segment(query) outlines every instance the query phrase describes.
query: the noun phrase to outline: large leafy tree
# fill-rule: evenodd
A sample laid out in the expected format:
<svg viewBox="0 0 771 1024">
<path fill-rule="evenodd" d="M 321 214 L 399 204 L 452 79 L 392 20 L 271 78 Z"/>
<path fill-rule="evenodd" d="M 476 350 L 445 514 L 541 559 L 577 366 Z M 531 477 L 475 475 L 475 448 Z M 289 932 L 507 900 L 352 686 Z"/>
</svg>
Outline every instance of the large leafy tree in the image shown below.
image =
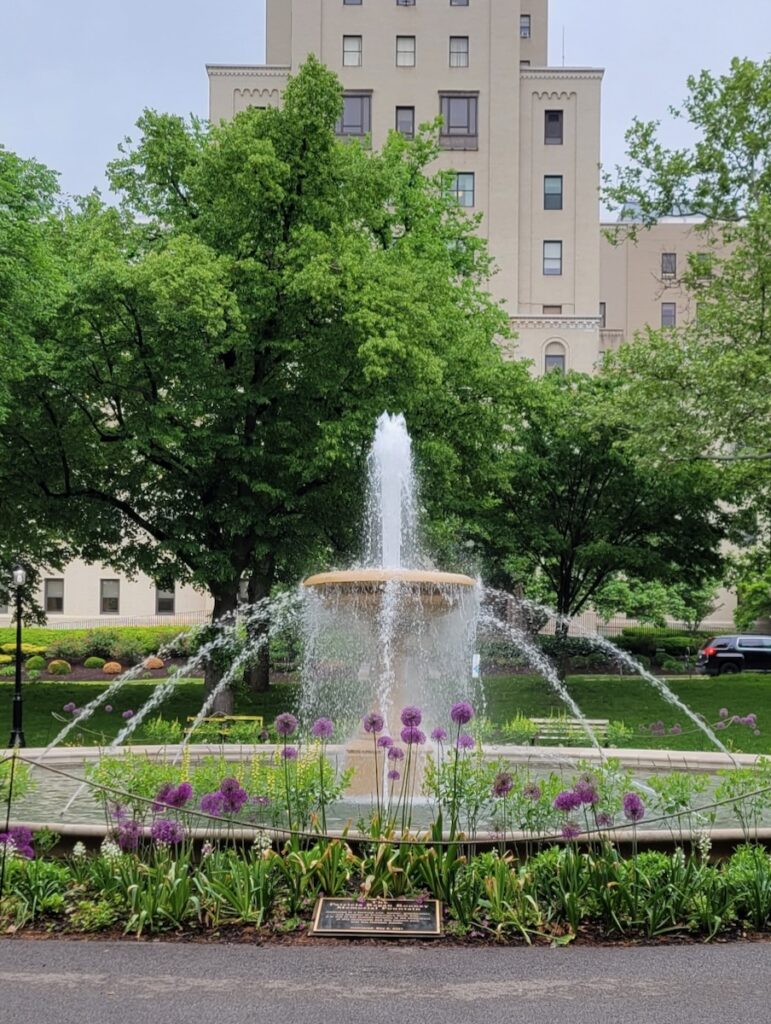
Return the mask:
<svg viewBox="0 0 771 1024">
<path fill-rule="evenodd" d="M 25 519 L 53 524 L 86 558 L 103 559 L 128 572 L 143 570 L 159 581 L 186 580 L 213 593 L 215 618 L 234 609 L 242 579 L 253 600 L 317 562 L 355 547 L 361 498 L 363 458 L 376 415 L 386 408 L 407 413 L 425 478 L 424 498 L 430 512 L 463 516 L 470 508 L 511 397 L 525 381 L 522 367 L 503 364 L 494 339 L 506 330 L 505 316 L 481 288 L 491 268 L 482 242 L 439 178 L 424 174 L 436 151 L 430 134 L 410 143 L 394 135 L 379 154 L 334 140 L 334 125 L 341 108 L 341 89 L 332 75 L 311 57 L 287 88 L 281 110 L 247 110 L 229 123 L 213 127 L 147 112 L 139 122 L 142 135 L 111 167 L 111 183 L 123 200 L 118 210 L 90 197 L 58 225 L 67 285 L 56 319 L 38 343 L 33 364 L 15 387 L 10 414 L 1 428 L 0 490 L 18 494 Z M 11 540 L 20 523 L 4 522 Z M 267 685 L 265 659 L 256 682 Z"/>
<path fill-rule="evenodd" d="M 619 418 L 637 423 L 631 442 L 648 462 L 673 463 L 684 459 L 707 460 L 722 465 L 724 477 L 732 482 L 738 537 L 748 532 L 747 518 L 738 514 L 747 511 L 767 521 L 771 504 L 771 448 L 768 427 L 771 417 L 771 390 L 768 386 L 771 342 L 771 60 L 760 63 L 736 59 L 726 75 L 718 76 L 706 71 L 688 80 L 688 96 L 674 115 L 689 124 L 697 139 L 692 146 L 670 151 L 659 142 L 658 124 L 635 121 L 627 135 L 628 163 L 606 179 L 605 198 L 610 205 L 635 210 L 636 225 L 622 219 L 615 236 L 621 241 L 674 212 L 688 212 L 701 218 L 702 243 L 711 250 L 707 257 L 692 260 L 684 279 L 698 308 L 695 322 L 681 331 L 650 331 L 614 356 L 608 370 L 625 384 Z"/>
<path fill-rule="evenodd" d="M 606 414 L 615 401 L 614 386 L 602 378 L 552 372 L 535 382 L 531 401 L 521 422 L 509 435 L 509 443 L 501 452 L 499 485 L 479 520 L 487 527 L 481 539 L 493 579 L 505 588 L 513 586 L 552 605 L 560 616 L 571 617 L 588 607 L 613 580 L 622 579 L 697 586 L 720 571 L 719 545 L 724 532 L 714 469 L 702 463 L 660 467 L 644 466 L 624 446 L 630 429 L 623 429 Z"/>
</svg>

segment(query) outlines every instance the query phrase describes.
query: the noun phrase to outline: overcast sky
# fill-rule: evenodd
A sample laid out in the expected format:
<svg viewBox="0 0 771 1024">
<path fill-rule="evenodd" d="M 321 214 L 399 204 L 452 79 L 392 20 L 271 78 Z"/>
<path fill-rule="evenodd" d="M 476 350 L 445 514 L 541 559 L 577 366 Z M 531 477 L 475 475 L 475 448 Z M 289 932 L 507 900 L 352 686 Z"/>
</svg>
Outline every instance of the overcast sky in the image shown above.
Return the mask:
<svg viewBox="0 0 771 1024">
<path fill-rule="evenodd" d="M 184 114 L 206 115 L 208 95 L 204 63 L 249 63 L 264 60 L 264 0 L 3 0 L 0 16 L 0 143 L 25 156 L 33 156 L 61 172 L 62 187 L 69 193 L 85 193 L 95 186 L 104 187 L 103 168 L 144 107 Z M 725 72 L 733 55 L 762 60 L 767 56 L 771 37 L 771 2 L 764 0 L 630 0 L 550 0 L 550 63 L 561 65 L 564 27 L 566 65 L 604 67 L 603 106 L 603 161 L 608 166 L 623 159 L 623 132 L 635 114 L 645 118 L 665 117 L 667 106 L 684 96 L 686 77 L 702 68 Z M 666 139 L 676 143 L 677 136 L 671 128 Z"/>
</svg>

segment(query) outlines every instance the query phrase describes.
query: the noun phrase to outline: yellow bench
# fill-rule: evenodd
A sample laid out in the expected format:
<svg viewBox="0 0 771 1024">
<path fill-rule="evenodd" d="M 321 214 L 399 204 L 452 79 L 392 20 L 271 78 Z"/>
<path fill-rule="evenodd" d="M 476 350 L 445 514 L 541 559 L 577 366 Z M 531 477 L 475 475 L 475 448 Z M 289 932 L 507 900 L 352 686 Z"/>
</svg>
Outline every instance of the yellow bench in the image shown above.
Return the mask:
<svg viewBox="0 0 771 1024">
<path fill-rule="evenodd" d="M 579 719 L 562 716 L 554 716 L 549 718 L 531 718 L 532 722 L 538 727 L 538 731 L 533 738 L 533 745 L 542 740 L 548 740 L 557 742 L 573 740 L 583 737 L 589 746 L 589 740 L 583 725 Z M 606 740 L 609 720 L 604 719 L 586 718 L 586 723 L 592 730 L 601 744 Z"/>
<path fill-rule="evenodd" d="M 248 722 L 252 723 L 259 728 L 263 727 L 263 716 L 235 715 L 215 715 L 205 717 L 199 722 L 199 726 L 205 724 L 217 724 L 223 727 L 218 730 L 219 735 L 226 736 L 229 734 L 229 726 L 231 723 Z M 188 716 L 187 721 L 191 723 L 196 721 L 196 716 Z M 188 727 L 185 732 L 189 734 L 194 730 Z"/>
</svg>

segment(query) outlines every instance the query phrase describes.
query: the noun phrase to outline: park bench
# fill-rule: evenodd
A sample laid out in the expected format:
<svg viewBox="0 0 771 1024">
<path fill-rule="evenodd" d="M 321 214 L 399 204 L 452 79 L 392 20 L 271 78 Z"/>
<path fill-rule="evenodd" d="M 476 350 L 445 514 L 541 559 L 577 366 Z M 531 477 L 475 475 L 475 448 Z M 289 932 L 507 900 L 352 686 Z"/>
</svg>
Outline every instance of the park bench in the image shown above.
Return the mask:
<svg viewBox="0 0 771 1024">
<path fill-rule="evenodd" d="M 205 724 L 215 724 L 219 725 L 218 734 L 223 737 L 227 737 L 229 733 L 230 725 L 234 723 L 247 722 L 254 723 L 255 727 L 261 728 L 263 725 L 263 716 L 237 715 L 214 715 L 205 717 L 200 721 L 199 726 Z M 188 716 L 187 723 L 192 723 L 196 721 L 196 716 Z M 185 731 L 188 735 L 194 731 L 189 725 Z"/>
<path fill-rule="evenodd" d="M 585 745 L 589 745 L 589 741 L 582 723 L 579 719 L 563 716 L 554 716 L 547 718 L 530 718 L 538 730 L 531 741 L 533 745 L 543 741 L 552 742 L 566 742 L 571 745 L 576 745 L 576 741 L 581 739 L 585 740 Z M 598 741 L 602 744 L 606 742 L 609 719 L 585 719 L 597 737 Z"/>
</svg>

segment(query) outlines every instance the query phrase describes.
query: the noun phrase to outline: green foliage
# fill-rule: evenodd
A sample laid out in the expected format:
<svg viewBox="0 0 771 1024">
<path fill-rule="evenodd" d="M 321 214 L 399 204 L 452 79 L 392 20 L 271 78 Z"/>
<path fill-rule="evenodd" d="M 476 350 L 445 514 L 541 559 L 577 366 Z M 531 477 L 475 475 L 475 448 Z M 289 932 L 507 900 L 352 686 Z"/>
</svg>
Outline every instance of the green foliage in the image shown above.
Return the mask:
<svg viewBox="0 0 771 1024">
<path fill-rule="evenodd" d="M 84 668 L 91 669 L 102 669 L 106 662 L 104 658 L 92 656 L 84 659 Z"/>
<path fill-rule="evenodd" d="M 550 373 L 535 381 L 526 414 L 510 433 L 510 446 L 501 461 L 501 474 L 494 500 L 488 503 L 479 520 L 487 525 L 482 541 L 493 579 L 508 589 L 522 587 L 527 595 L 547 602 L 563 615 L 575 615 L 593 601 L 615 578 L 694 586 L 714 577 L 721 567 L 720 543 L 724 533 L 717 474 L 707 464 L 643 467 L 624 445 L 631 427 L 610 415 L 615 401 L 620 400 L 620 386 L 605 379 L 583 375 Z"/>
<path fill-rule="evenodd" d="M 22 642 L 21 647 L 21 652 L 24 657 L 31 656 L 35 656 L 45 654 L 45 646 L 30 643 L 26 642 Z M 0 652 L 11 655 L 15 657 L 16 651 L 16 642 L 0 644 Z M 4 631 L 0 629 L 0 634 Z"/>
<path fill-rule="evenodd" d="M 737 629 L 744 631 L 754 631 L 757 619 L 771 619 L 771 564 L 767 563 L 756 567 L 750 563 L 744 566 L 737 582 L 739 601 L 734 613 L 734 619 Z"/>
<path fill-rule="evenodd" d="M 72 667 L 69 662 L 62 659 L 54 659 L 47 665 L 47 673 L 54 675 L 67 675 L 71 673 Z"/>
<path fill-rule="evenodd" d="M 29 766 L 17 760 L 13 772 L 13 788 L 12 799 L 16 801 L 31 792 L 36 785 L 32 778 Z M 8 799 L 11 782 L 12 766 L 11 757 L 0 761 L 0 805 L 4 805 Z"/>
<path fill-rule="evenodd" d="M 41 655 L 33 655 L 26 660 L 24 667 L 26 672 L 34 671 L 38 672 L 44 670 L 46 667 L 46 659 Z"/>
</svg>

